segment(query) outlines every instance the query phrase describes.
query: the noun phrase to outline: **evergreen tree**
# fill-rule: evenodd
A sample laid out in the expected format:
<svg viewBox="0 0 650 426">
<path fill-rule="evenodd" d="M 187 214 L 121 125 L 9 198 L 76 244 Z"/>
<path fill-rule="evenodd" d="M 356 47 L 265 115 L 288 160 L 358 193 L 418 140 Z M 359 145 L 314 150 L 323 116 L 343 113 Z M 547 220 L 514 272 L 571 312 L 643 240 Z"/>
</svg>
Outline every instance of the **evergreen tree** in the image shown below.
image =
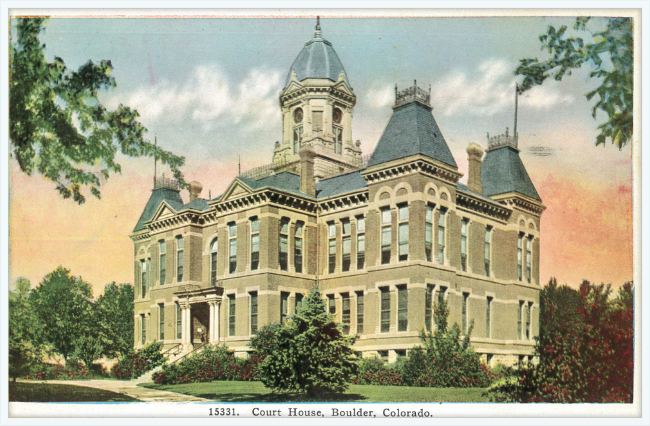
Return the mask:
<svg viewBox="0 0 650 426">
<path fill-rule="evenodd" d="M 351 347 L 357 339 L 357 335 L 345 336 L 331 314 L 327 313 L 326 304 L 317 286 L 313 288 L 296 313 L 276 333 L 267 356 L 261 366 L 260 377 L 265 386 L 275 390 L 305 392 L 311 397 L 333 392 L 341 392 L 346 389 L 357 368 L 357 358 Z"/>
</svg>

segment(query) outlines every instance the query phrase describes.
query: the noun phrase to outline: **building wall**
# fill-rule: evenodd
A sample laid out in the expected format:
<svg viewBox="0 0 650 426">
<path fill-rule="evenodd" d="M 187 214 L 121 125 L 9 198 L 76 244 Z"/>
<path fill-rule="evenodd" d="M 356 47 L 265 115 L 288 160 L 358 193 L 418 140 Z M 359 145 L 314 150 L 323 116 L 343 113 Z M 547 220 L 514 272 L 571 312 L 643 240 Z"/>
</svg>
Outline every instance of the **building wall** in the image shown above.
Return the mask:
<svg viewBox="0 0 650 426">
<path fill-rule="evenodd" d="M 342 294 L 349 293 L 351 299 L 350 329 L 353 334 L 357 328 L 357 292 L 364 292 L 364 331 L 354 348 L 366 355 L 388 350 L 390 359 L 419 343 L 419 332 L 425 328 L 425 299 L 427 285 L 438 291 L 444 286 L 450 311 L 449 323 L 461 323 L 463 293 L 468 293 L 468 322 L 473 320 L 472 343 L 476 353 L 490 355 L 490 360 L 518 360 L 520 356 L 532 356 L 539 318 L 539 219 L 533 215 L 516 209 L 507 220 L 497 219 L 477 210 L 472 210 L 456 205 L 456 188 L 440 180 L 416 173 L 368 186 L 368 202 L 354 204 L 340 203 L 332 210 L 322 210 L 318 215 L 268 202 L 206 220 L 204 224 L 185 225 L 155 233 L 135 242 L 135 309 L 136 347 L 140 346 L 141 314 L 147 315 L 147 341 L 159 339 L 159 303 L 165 306 L 165 345 L 176 344 L 176 293 L 185 283 L 209 287 L 211 274 L 210 245 L 214 238 L 218 238 L 217 285 L 225 289 L 219 319 L 221 341 L 238 351 L 247 351 L 250 337 L 250 292 L 258 292 L 258 328 L 280 320 L 280 302 L 283 291 L 289 293 L 289 313 L 293 313 L 296 293 L 306 295 L 317 282 L 325 297 L 335 296 L 337 322 L 342 320 Z M 517 240 L 520 233 L 532 238 L 532 281 L 517 280 Z M 409 245 L 408 260 L 398 260 L 398 207 L 404 204 L 409 206 Z M 381 208 L 391 209 L 391 258 L 389 264 L 381 264 Z M 258 270 L 252 271 L 250 261 L 250 220 L 253 216 L 260 219 L 260 253 Z M 288 271 L 281 271 L 279 264 L 279 231 L 282 217 L 290 220 L 288 246 Z M 342 272 L 342 222 L 349 218 L 351 227 L 351 263 L 349 272 Z M 397 286 L 405 285 L 408 291 L 408 325 L 406 331 L 398 331 L 398 309 Z M 529 339 L 518 336 L 518 313 L 521 302 L 533 303 Z M 228 223 L 237 223 L 237 271 L 231 274 L 228 269 Z M 294 234 L 297 221 L 304 222 L 303 253 L 303 273 L 295 273 Z M 386 287 L 390 290 L 390 331 L 381 333 L 380 289 Z M 425 259 L 425 219 L 427 204 L 434 207 L 432 236 L 433 250 L 431 262 Z M 357 270 L 357 219 L 364 216 L 366 245 L 364 268 Z M 185 267 L 183 282 L 178 283 L 176 277 L 176 238 L 183 235 Z M 328 267 L 328 223 L 335 223 L 336 267 L 332 274 Z M 441 209 L 446 209 L 444 263 L 438 263 L 438 223 Z M 462 219 L 468 220 L 467 271 L 461 271 L 460 232 Z M 492 227 L 490 266 L 490 276 L 485 276 L 484 255 L 484 238 L 487 224 Z M 140 294 L 140 261 L 151 258 L 151 269 L 147 273 L 149 283 L 144 299 Z M 162 238 L 166 241 L 166 279 L 164 285 L 159 283 L 159 242 Z M 235 334 L 229 332 L 229 299 L 235 297 Z M 486 297 L 492 297 L 490 338 L 486 334 Z"/>
</svg>

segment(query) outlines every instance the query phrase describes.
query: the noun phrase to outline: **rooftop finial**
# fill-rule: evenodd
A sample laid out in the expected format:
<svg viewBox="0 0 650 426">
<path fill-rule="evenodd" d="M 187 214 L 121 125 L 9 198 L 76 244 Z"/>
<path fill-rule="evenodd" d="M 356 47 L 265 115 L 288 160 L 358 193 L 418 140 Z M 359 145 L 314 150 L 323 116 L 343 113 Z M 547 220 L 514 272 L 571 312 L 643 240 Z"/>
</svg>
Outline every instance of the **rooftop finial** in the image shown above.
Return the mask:
<svg viewBox="0 0 650 426">
<path fill-rule="evenodd" d="M 314 37 L 316 38 L 320 38 L 321 36 L 320 18 L 321 17 L 317 16 L 317 21 L 315 29 L 315 33 Z"/>
<path fill-rule="evenodd" d="M 412 87 L 399 91 L 396 83 L 395 86 L 395 104 L 394 108 L 415 101 L 419 102 L 431 108 L 430 102 L 431 96 L 430 88 L 428 93 L 417 86 L 417 82 L 415 79 Z"/>
</svg>

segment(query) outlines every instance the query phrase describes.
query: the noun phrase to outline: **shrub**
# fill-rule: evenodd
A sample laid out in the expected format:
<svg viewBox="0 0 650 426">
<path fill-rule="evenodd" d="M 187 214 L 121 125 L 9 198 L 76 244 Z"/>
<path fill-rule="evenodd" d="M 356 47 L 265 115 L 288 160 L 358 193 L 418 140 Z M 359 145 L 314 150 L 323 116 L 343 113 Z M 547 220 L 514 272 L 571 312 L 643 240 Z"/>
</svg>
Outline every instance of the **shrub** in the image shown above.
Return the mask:
<svg viewBox="0 0 650 426">
<path fill-rule="evenodd" d="M 135 352 L 132 352 L 119 359 L 118 363 L 112 368 L 112 375 L 119 379 L 126 380 L 138 377 L 150 370 L 160 365 L 164 364 L 166 360 L 165 356 L 161 354 L 162 343 L 156 341 Z"/>
<path fill-rule="evenodd" d="M 376 385 L 395 386 L 399 386 L 404 385 L 404 382 L 398 371 L 388 369 L 375 372 L 368 372 L 363 374 L 359 374 L 351 383 L 357 385 Z"/>
<path fill-rule="evenodd" d="M 24 379 L 47 380 L 70 380 L 91 379 L 103 376 L 87 369 L 85 366 L 74 359 L 69 359 L 66 365 L 47 363 L 40 363 L 32 365 L 30 369 L 30 374 L 24 376 Z"/>
<path fill-rule="evenodd" d="M 619 291 L 618 299 L 610 298 L 610 286 L 597 286 L 585 281 L 577 291 L 566 286 L 558 288 L 554 279 L 541 292 L 541 332 L 535 349 L 540 361 L 537 366 L 525 366 L 517 371 L 514 377 L 497 383 L 488 390 L 488 395 L 492 401 L 533 402 L 592 403 L 633 402 L 634 340 L 633 288 L 631 283 L 626 283 Z M 570 314 L 558 307 L 566 304 L 566 300 L 577 300 L 576 305 Z M 563 320 L 558 320 L 554 315 L 560 315 Z"/>
<path fill-rule="evenodd" d="M 487 387 L 490 383 L 489 369 L 481 363 L 479 357 L 470 346 L 470 335 L 473 327 L 473 323 L 462 340 L 459 326 L 455 324 L 450 328 L 446 327 L 449 313 L 446 302 L 442 302 L 435 308 L 435 315 L 436 329 L 434 333 L 421 332 L 420 338 L 425 347 L 419 346 L 410 351 L 410 357 L 399 366 L 402 378 L 406 384 L 413 386 L 434 387 Z"/>
<path fill-rule="evenodd" d="M 177 364 L 170 364 L 164 365 L 162 370 L 153 376 L 154 382 L 158 384 L 171 384 L 197 382 L 207 382 L 215 380 L 225 380 L 246 381 L 259 380 L 258 367 L 261 361 L 260 357 L 256 355 L 248 359 L 237 358 L 225 345 L 220 347 L 206 346 L 203 350 L 183 359 Z"/>
</svg>

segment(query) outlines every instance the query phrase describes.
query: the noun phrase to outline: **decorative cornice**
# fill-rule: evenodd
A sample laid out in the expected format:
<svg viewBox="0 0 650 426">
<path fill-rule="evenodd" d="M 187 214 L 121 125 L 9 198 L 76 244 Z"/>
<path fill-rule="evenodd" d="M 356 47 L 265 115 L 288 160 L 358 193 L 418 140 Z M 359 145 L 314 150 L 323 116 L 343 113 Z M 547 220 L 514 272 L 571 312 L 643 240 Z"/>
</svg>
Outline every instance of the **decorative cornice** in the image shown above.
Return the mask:
<svg viewBox="0 0 650 426">
<path fill-rule="evenodd" d="M 449 183 L 454 184 L 462 177 L 462 174 L 450 168 L 442 166 L 427 159 L 421 157 L 413 160 L 392 166 L 387 167 L 383 164 L 379 164 L 363 171 L 361 173 L 368 183 L 376 183 L 409 174 L 416 173 L 423 173 L 430 176 L 438 178 Z"/>
<path fill-rule="evenodd" d="M 204 219 L 200 211 L 192 210 L 180 212 L 176 215 L 164 217 L 158 220 L 145 223 L 145 226 L 152 231 L 158 232 L 183 226 L 190 225 L 195 225 L 200 226 L 204 224 Z"/>
<path fill-rule="evenodd" d="M 507 220 L 510 216 L 512 212 L 512 208 L 494 201 L 489 201 L 461 190 L 456 190 L 456 204 L 461 207 L 482 213 L 500 220 Z"/>
<path fill-rule="evenodd" d="M 340 100 L 347 102 L 349 107 L 353 107 L 356 103 L 356 97 L 354 94 L 350 94 L 338 89 L 334 86 L 302 86 L 302 87 L 289 93 L 281 94 L 280 97 L 280 105 L 282 106 L 289 102 L 296 100 L 304 96 L 323 94 L 337 97 Z"/>
<path fill-rule="evenodd" d="M 523 195 L 517 192 L 509 192 L 509 193 L 497 195 L 492 197 L 494 200 L 511 207 L 512 208 L 517 208 L 536 215 L 540 217 L 546 208 L 542 203 L 532 198 Z"/>
<path fill-rule="evenodd" d="M 369 194 L 367 189 L 365 189 L 352 193 L 344 194 L 340 196 L 336 196 L 325 199 L 318 202 L 318 207 L 320 212 L 328 213 L 352 207 L 356 207 L 368 204 L 369 198 Z"/>
</svg>

